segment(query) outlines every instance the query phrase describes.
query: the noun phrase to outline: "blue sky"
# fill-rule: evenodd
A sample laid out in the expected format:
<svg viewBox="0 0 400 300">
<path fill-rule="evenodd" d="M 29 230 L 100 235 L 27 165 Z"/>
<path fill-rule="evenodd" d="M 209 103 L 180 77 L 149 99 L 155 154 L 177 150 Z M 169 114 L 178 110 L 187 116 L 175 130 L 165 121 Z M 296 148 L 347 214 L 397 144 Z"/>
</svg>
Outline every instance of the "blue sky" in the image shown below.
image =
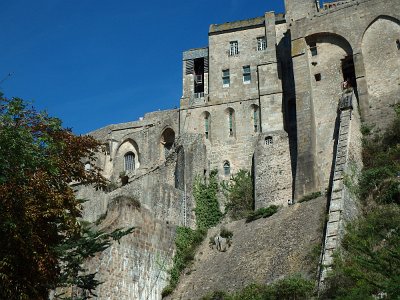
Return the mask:
<svg viewBox="0 0 400 300">
<path fill-rule="evenodd" d="M 71 127 L 75 133 L 82 134 L 106 125 L 136 120 L 147 112 L 178 107 L 182 91 L 182 52 L 187 49 L 207 46 L 209 25 L 261 16 L 267 11 L 284 12 L 283 0 L 250 1 L 246 0 L 174 0 L 170 1 L 150 0 L 145 1 L 111 0 L 16 0 L 10 1 L 0 0 L 0 90 L 8 97 L 18 97 L 31 101 L 38 110 L 48 110 L 50 115 L 62 118 L 65 127 Z"/>
</svg>

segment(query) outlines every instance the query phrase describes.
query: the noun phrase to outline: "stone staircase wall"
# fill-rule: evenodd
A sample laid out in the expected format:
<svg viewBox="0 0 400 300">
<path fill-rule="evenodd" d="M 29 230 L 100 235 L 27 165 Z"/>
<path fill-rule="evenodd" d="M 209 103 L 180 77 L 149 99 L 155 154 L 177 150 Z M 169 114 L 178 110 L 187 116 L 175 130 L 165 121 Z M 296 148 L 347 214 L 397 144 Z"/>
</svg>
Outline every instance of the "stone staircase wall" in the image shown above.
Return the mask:
<svg viewBox="0 0 400 300">
<path fill-rule="evenodd" d="M 322 288 L 325 279 L 333 263 L 333 256 L 336 251 L 340 249 L 340 243 L 344 233 L 346 223 L 352 220 L 358 214 L 357 199 L 351 186 L 355 186 L 358 175 L 362 168 L 362 160 L 361 151 L 362 149 L 360 127 L 360 119 L 357 107 L 357 100 L 354 94 L 355 93 L 342 95 L 341 104 L 345 104 L 339 112 L 340 121 L 334 165 L 334 171 L 332 181 L 332 188 L 329 206 L 329 212 L 327 226 L 326 224 L 325 239 L 321 261 L 320 284 Z"/>
</svg>

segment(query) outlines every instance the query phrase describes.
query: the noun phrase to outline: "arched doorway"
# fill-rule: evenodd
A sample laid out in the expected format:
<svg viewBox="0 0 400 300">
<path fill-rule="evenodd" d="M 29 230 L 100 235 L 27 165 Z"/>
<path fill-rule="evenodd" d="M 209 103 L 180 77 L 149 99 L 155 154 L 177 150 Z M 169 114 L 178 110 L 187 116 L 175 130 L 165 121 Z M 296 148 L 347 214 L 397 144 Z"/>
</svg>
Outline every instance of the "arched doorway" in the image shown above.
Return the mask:
<svg viewBox="0 0 400 300">
<path fill-rule="evenodd" d="M 162 159 L 166 159 L 173 149 L 175 141 L 175 132 L 170 128 L 166 128 L 163 132 L 161 136 L 161 142 L 160 140 L 161 148 L 161 157 Z"/>
</svg>

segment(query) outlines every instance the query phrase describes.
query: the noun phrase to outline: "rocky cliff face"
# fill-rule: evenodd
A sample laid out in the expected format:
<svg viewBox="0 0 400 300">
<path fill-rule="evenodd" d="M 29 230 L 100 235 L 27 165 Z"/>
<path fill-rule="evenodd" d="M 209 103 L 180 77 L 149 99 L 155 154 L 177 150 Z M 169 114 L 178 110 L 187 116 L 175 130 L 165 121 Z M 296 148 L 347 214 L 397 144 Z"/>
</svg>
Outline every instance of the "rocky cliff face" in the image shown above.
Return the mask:
<svg viewBox="0 0 400 300">
<path fill-rule="evenodd" d="M 122 238 L 120 243 L 114 243 L 106 250 L 88 263 L 89 268 L 91 272 L 98 272 L 97 279 L 102 283 L 96 291 L 97 299 L 156 300 L 161 299 L 161 293 L 167 282 L 167 269 L 170 267 L 174 248 L 175 227 L 154 218 L 154 214 L 132 198 L 126 197 L 117 197 L 108 206 L 107 214 L 99 225 L 101 229 L 109 231 L 117 228 L 135 226 L 135 231 L 131 234 Z"/>
<path fill-rule="evenodd" d="M 326 204 L 325 198 L 321 197 L 317 199 L 283 208 L 270 218 L 258 220 L 247 224 L 242 220 L 222 225 L 233 232 L 232 246 L 225 252 L 220 252 L 209 247 L 209 238 L 220 231 L 218 227 L 210 230 L 207 237 L 196 255 L 194 264 L 186 270 L 177 289 L 168 299 L 200 299 L 208 293 L 216 290 L 229 291 L 238 290 L 252 283 L 269 283 L 289 275 L 301 274 L 309 278 L 315 278 L 317 273 L 318 251 L 313 250 L 322 243 L 322 233 Z M 317 252 L 315 257 L 311 252 Z"/>
</svg>

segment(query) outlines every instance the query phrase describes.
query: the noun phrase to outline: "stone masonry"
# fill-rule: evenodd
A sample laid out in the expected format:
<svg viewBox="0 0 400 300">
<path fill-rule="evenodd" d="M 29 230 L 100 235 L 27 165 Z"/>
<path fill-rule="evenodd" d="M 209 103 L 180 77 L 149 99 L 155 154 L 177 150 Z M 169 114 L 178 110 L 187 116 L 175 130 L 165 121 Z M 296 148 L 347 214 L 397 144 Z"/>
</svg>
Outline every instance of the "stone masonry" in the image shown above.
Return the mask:
<svg viewBox="0 0 400 300">
<path fill-rule="evenodd" d="M 98 290 L 99 299 L 161 299 L 160 292 L 167 283 L 166 266 L 170 265 L 174 252 L 173 239 L 175 226 L 196 226 L 193 210 L 195 206 L 191 191 L 196 177 L 207 179 L 211 170 L 217 169 L 220 181 L 227 180 L 242 168 L 254 174 L 255 208 L 276 204 L 286 207 L 289 200 L 296 200 L 312 192 L 328 190 L 332 195 L 323 264 L 329 266 L 333 249 L 339 245 L 341 227 L 357 213 L 355 202 L 341 182 L 335 180 L 336 170 L 344 158 L 338 152 L 347 138 L 348 155 L 345 164 L 354 159 L 358 171 L 361 163 L 360 153 L 358 107 L 361 119 L 378 129 L 385 127 L 393 115 L 392 105 L 400 101 L 400 0 L 360 0 L 330 1 L 321 6 L 317 0 L 285 0 L 286 14 L 267 13 L 251 19 L 211 25 L 209 29 L 209 43 L 207 47 L 187 50 L 183 54 L 182 66 L 183 88 L 179 109 L 153 112 L 136 121 L 108 126 L 89 133 L 103 143 L 102 150 L 96 163 L 110 183 L 107 191 L 97 191 L 89 187 L 75 186 L 78 197 L 86 199 L 83 215 L 86 220 L 108 227 L 133 225 L 139 228 L 133 236 L 125 237 L 120 245 L 114 245 L 88 265 L 97 271 L 104 283 Z M 352 112 L 345 111 L 338 118 L 337 107 L 342 95 L 342 83 L 346 80 L 354 90 Z M 116 199 L 131 199 L 140 204 L 140 210 L 125 202 L 116 205 Z M 342 140 L 342 132 L 348 121 L 351 134 Z M 343 204 L 335 211 L 337 198 Z"/>
</svg>

